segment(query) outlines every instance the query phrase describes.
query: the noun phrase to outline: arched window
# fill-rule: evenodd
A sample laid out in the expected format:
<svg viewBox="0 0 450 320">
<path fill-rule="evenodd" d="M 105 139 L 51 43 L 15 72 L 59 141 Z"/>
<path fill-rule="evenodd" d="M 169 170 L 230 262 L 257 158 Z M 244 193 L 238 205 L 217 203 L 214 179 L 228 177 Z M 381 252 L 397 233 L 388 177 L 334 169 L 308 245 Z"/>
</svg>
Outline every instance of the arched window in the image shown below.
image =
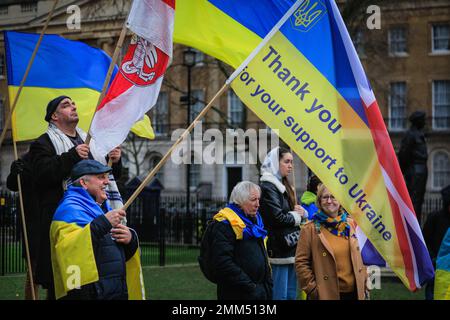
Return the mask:
<svg viewBox="0 0 450 320">
<path fill-rule="evenodd" d="M 433 159 L 433 178 L 432 182 L 433 188 L 440 189 L 450 184 L 450 159 L 448 153 L 443 151 L 439 151 L 434 154 Z"/>
</svg>

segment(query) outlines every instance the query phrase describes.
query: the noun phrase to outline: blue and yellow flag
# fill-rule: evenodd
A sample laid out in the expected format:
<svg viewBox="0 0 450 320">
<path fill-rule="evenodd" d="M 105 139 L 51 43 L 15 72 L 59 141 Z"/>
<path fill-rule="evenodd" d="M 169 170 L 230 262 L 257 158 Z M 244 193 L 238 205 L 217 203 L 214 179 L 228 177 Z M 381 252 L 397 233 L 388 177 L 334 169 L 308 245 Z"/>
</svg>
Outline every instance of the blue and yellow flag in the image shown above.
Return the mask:
<svg viewBox="0 0 450 320">
<path fill-rule="evenodd" d="M 436 261 L 436 272 L 435 276 L 434 297 L 435 300 L 450 300 L 450 230 L 449 228 L 442 241 Z"/>
<path fill-rule="evenodd" d="M 34 139 L 46 131 L 48 124 L 44 119 L 46 107 L 49 101 L 60 95 L 67 95 L 75 101 L 80 121 L 78 126 L 87 132 L 93 116 L 111 60 L 109 56 L 101 50 L 91 47 L 84 43 L 65 39 L 57 35 L 44 35 L 32 66 L 21 93 L 12 118 L 12 124 L 15 140 L 22 141 Z M 9 96 L 10 105 L 12 105 L 34 49 L 39 38 L 38 34 L 5 31 L 4 35 Z M 132 131 L 138 135 L 150 139 L 154 139 L 154 134 L 147 116 L 138 126 L 133 127 Z"/>
<path fill-rule="evenodd" d="M 273 129 L 277 129 L 280 136 L 329 189 L 352 216 L 371 243 L 390 267 L 410 290 L 415 291 L 434 275 L 433 267 L 388 133 L 374 95 L 337 6 L 334 0 L 275 1 L 271 0 L 198 0 L 180 2 L 176 13 L 174 40 L 196 48 L 239 68 L 227 81 L 243 102 L 262 120 Z"/>
<path fill-rule="evenodd" d="M 81 187 L 70 186 L 66 192 L 60 204 L 55 213 L 50 229 L 51 259 L 54 279 L 55 293 L 57 299 L 66 296 L 68 291 L 87 284 L 93 283 L 99 280 L 99 276 L 94 254 L 94 250 L 91 235 L 90 223 L 99 216 L 103 215 L 103 211 L 90 195 Z M 139 247 L 133 257 L 126 262 L 126 278 L 128 293 L 129 300 L 141 300 L 145 299 L 145 293 L 140 260 L 140 251 Z"/>
</svg>

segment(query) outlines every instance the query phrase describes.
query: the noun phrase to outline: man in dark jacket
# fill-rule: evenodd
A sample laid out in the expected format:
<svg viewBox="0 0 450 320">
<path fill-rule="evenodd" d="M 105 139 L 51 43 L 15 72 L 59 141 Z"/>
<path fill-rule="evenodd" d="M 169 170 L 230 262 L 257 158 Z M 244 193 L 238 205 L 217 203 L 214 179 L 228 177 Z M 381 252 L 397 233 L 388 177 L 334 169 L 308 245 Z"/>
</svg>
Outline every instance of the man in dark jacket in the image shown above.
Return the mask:
<svg viewBox="0 0 450 320">
<path fill-rule="evenodd" d="M 68 96 L 60 96 L 50 101 L 47 106 L 45 119 L 49 124 L 47 131 L 31 144 L 30 151 L 32 158 L 32 168 L 37 188 L 40 211 L 40 227 L 42 234 L 39 259 L 36 272 L 36 282 L 48 290 L 48 299 L 54 299 L 52 269 L 51 271 L 49 232 L 50 224 L 54 213 L 63 195 L 71 171 L 74 165 L 83 159 L 95 159 L 100 161 L 102 156 L 94 153 L 94 149 L 83 142 L 87 135 L 77 126 L 79 120 L 75 103 Z M 120 150 L 110 153 L 113 164 L 113 174 L 119 177 L 121 171 Z M 120 199 L 119 191 L 111 191 L 111 199 Z M 112 205 L 115 209 L 121 205 L 116 206 Z M 110 174 L 110 180 L 114 179 Z"/>
<path fill-rule="evenodd" d="M 36 267 L 39 256 L 39 251 L 41 235 L 39 224 L 39 212 L 38 201 L 34 184 L 31 166 L 30 153 L 28 152 L 20 158 L 12 162 L 10 172 L 6 181 L 7 188 L 12 191 L 19 191 L 17 178 L 20 174 L 22 195 L 27 234 L 28 245 L 29 249 L 33 278 L 35 278 Z M 29 274 L 28 271 L 25 286 L 25 300 L 32 300 L 32 291 L 33 289 L 37 300 L 38 298 L 38 286 L 34 281 L 34 288 L 32 288 Z M 23 247 L 23 258 L 26 258 L 26 252 L 24 244 Z M 22 223 L 21 215 L 19 211 L 17 213 L 20 218 L 20 222 Z M 22 236 L 23 245 L 24 243 L 24 237 Z"/>
<path fill-rule="evenodd" d="M 416 111 L 410 115 L 409 119 L 411 123 L 411 126 L 402 140 L 398 156 L 400 166 L 404 176 L 405 180 L 414 208 L 419 223 L 421 226 L 421 212 L 426 186 L 428 172 L 427 169 L 427 161 L 428 155 L 427 150 L 427 146 L 423 129 L 425 125 L 426 114 L 422 111 Z"/>
<path fill-rule="evenodd" d="M 434 266 L 436 269 L 436 259 L 443 239 L 447 231 L 450 226 L 450 185 L 441 190 L 443 205 L 442 209 L 437 212 L 431 213 L 427 219 L 423 229 L 423 233 L 424 239 Z M 432 301 L 433 295 L 434 283 L 434 279 L 427 284 L 426 291 L 426 298 Z"/>
<path fill-rule="evenodd" d="M 220 222 L 213 224 L 211 249 L 212 255 L 212 266 L 217 276 L 217 295 L 219 300 L 272 300 L 272 281 L 270 268 L 264 243 L 265 238 L 267 234 L 258 211 L 260 194 L 259 186 L 244 180 L 235 186 L 230 196 L 230 203 L 213 218 Z"/>
<path fill-rule="evenodd" d="M 74 182 L 65 193 L 63 198 L 54 215 L 50 231 L 52 258 L 56 297 L 73 300 L 124 300 L 129 298 L 127 279 L 127 273 L 140 272 L 140 263 L 137 257 L 138 268 L 130 271 L 126 262 L 133 258 L 137 253 L 138 243 L 136 233 L 120 222 L 125 216 L 125 211 L 121 209 L 111 209 L 108 202 L 105 189 L 108 184 L 108 174 L 112 169 L 94 160 L 82 160 L 74 166 L 71 177 Z M 132 279 L 141 279 L 133 274 Z"/>
</svg>

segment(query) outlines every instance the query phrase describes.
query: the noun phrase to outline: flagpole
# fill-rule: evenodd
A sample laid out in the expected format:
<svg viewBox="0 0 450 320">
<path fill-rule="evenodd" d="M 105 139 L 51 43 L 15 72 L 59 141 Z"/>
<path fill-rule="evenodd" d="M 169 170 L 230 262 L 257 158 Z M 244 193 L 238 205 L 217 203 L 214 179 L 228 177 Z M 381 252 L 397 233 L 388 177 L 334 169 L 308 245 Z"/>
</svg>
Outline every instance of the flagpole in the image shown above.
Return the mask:
<svg viewBox="0 0 450 320">
<path fill-rule="evenodd" d="M 90 130 L 96 113 L 98 107 L 102 101 L 106 94 L 106 91 L 108 87 L 114 68 L 116 62 L 119 54 L 122 48 L 123 44 L 127 31 L 127 21 L 125 21 L 122 28 L 112 59 L 103 85 L 102 91 L 100 95 L 93 115 L 90 123 L 85 142 L 85 144 L 89 145 L 91 138 Z"/>
<path fill-rule="evenodd" d="M 20 173 L 17 176 L 18 190 L 19 194 L 20 212 L 21 212 L 22 224 L 23 233 L 26 252 L 28 270 L 33 300 L 36 300 L 34 282 L 32 269 L 31 262 L 29 246 L 27 231 L 24 206 L 23 201 L 23 197 Z M 18 160 L 17 144 L 14 138 L 14 132 L 13 135 L 13 141 L 15 160 Z"/>
<path fill-rule="evenodd" d="M 123 210 L 126 210 L 155 175 L 160 169 L 167 161 L 175 149 L 186 137 L 193 129 L 197 124 L 206 114 L 211 108 L 214 102 L 229 88 L 229 84 L 225 83 L 222 87 L 216 94 L 208 104 L 198 115 L 190 125 L 172 146 L 164 156 L 141 183 L 124 205 Z"/>
<path fill-rule="evenodd" d="M 22 91 L 23 87 L 33 63 L 36 55 L 39 48 L 44 35 L 52 16 L 59 0 L 55 0 L 52 8 L 48 16 L 37 43 L 35 47 L 21 82 L 13 103 L 12 107 L 10 108 L 10 112 L 7 117 L 2 133 L 0 137 L 0 149 L 6 135 L 7 128 L 8 128 L 11 122 L 13 113 L 17 105 L 19 97 Z"/>
</svg>

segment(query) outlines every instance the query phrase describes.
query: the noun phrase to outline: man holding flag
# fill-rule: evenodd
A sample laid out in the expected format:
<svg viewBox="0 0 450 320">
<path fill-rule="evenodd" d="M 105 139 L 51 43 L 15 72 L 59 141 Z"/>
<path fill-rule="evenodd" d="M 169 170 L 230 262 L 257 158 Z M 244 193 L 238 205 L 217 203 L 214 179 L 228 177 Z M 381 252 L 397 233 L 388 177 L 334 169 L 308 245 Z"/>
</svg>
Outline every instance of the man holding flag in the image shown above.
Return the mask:
<svg viewBox="0 0 450 320">
<path fill-rule="evenodd" d="M 69 96 L 59 96 L 50 101 L 47 106 L 45 119 L 48 123 L 48 130 L 30 145 L 30 151 L 33 170 L 39 202 L 42 236 L 40 240 L 40 256 L 37 267 L 36 281 L 49 291 L 48 299 L 53 299 L 53 279 L 50 258 L 50 242 L 49 237 L 50 225 L 53 215 L 67 185 L 71 170 L 75 164 L 84 159 L 95 159 L 106 164 L 106 159 L 95 150 L 95 142 L 91 142 L 91 147 L 85 144 L 86 133 L 77 127 L 79 119 L 75 103 Z M 113 163 L 113 174 L 109 175 L 109 183 L 107 189 L 107 194 L 113 208 L 121 208 L 123 204 L 114 177 L 119 178 L 121 173 L 121 153 L 119 148 L 109 153 Z"/>
</svg>

